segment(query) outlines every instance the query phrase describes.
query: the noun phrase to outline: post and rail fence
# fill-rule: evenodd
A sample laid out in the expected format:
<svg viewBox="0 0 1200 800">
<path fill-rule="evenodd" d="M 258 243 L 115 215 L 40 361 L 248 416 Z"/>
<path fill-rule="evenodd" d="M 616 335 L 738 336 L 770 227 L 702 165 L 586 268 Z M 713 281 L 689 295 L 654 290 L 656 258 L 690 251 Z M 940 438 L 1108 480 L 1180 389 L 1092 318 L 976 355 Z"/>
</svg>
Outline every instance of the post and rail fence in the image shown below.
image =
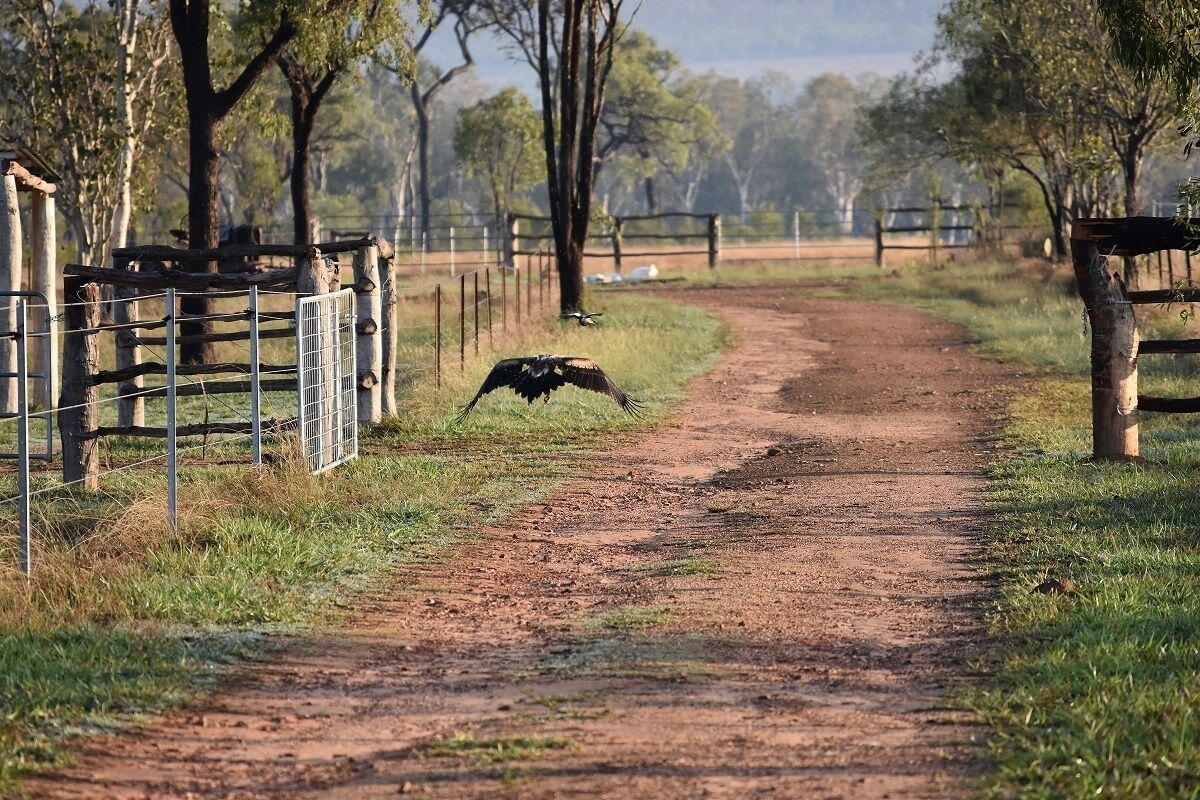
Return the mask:
<svg viewBox="0 0 1200 800">
<path fill-rule="evenodd" d="M 1141 340 L 1136 311 L 1138 306 L 1200 303 L 1200 291 L 1191 284 L 1190 254 L 1200 247 L 1199 220 L 1183 221 L 1172 218 L 1132 217 L 1107 219 L 1078 219 L 1073 224 L 1071 242 L 1073 270 L 1091 330 L 1090 347 L 1093 457 L 1099 460 L 1132 460 L 1140 458 L 1139 439 L 1139 413 L 1200 413 L 1200 398 L 1168 398 L 1139 394 L 1138 361 L 1141 355 L 1200 353 L 1200 339 Z M 1162 254 L 1183 250 L 1188 268 L 1186 282 L 1176 283 L 1172 273 L 1165 289 L 1131 290 L 1111 260 L 1157 255 L 1160 274 L 1163 267 Z"/>
<path fill-rule="evenodd" d="M 446 348 L 458 346 L 460 371 L 466 369 L 468 351 L 477 354 L 539 311 L 556 306 L 553 258 L 540 253 L 521 269 L 494 265 L 456 275 L 458 308 L 448 307 L 445 285 L 405 287 L 396 280 L 394 250 L 382 239 L 367 237 L 308 246 L 242 245 L 212 251 L 149 246 L 116 250 L 113 268 L 66 265 L 61 315 L 50 316 L 51 304 L 38 292 L 19 292 L 6 299 L 16 307 L 16 323 L 6 336 L 15 344 L 16 370 L 0 375 L 15 391 L 17 409 L 0 420 L 17 427 L 0 437 L 12 442 L 17 493 L 0 501 L 16 511 L 21 569 L 30 570 L 30 503 L 54 501 L 72 488 L 102 493 L 101 476 L 153 465 L 165 470 L 167 482 L 167 525 L 176 525 L 178 471 L 186 458 L 212 453 L 239 461 L 247 444 L 251 464 L 263 464 L 264 439 L 299 430 L 311 471 L 323 471 L 354 456 L 358 425 L 371 426 L 398 412 L 397 392 L 401 384 L 431 370 L 434 383 L 442 385 Z M 49 364 L 48 372 L 28 366 L 54 337 L 63 341 L 62 394 L 50 408 L 39 407 L 41 382 L 59 374 L 52 354 L 38 357 Z M 215 344 L 219 353 L 213 363 L 183 363 L 178 348 L 196 340 Z M 243 273 L 198 272 L 193 265 L 235 257 L 254 259 L 255 267 Z M 213 303 L 210 314 L 180 314 L 182 299 L 202 295 Z M 45 449 L 30 437 L 30 421 L 45 421 Z M 53 462 L 31 476 L 30 467 L 39 458 Z M 287 266 L 265 265 L 264 258 L 288 260 Z M 456 338 L 443 329 L 443 320 L 458 328 Z M 102 300 L 102 287 L 112 287 L 112 300 Z M 337 260 L 349 256 L 349 273 Z M 199 334 L 183 326 L 204 324 Z M 61 465 L 59 478 L 49 471 Z"/>
</svg>

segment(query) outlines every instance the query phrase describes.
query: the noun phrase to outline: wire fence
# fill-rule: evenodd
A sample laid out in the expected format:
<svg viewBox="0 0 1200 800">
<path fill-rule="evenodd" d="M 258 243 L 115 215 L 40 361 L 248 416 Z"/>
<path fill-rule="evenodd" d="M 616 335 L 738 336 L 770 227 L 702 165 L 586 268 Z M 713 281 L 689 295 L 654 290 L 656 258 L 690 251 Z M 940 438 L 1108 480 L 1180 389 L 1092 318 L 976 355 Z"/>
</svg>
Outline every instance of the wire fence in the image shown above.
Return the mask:
<svg viewBox="0 0 1200 800">
<path fill-rule="evenodd" d="M 542 255 L 515 269 L 492 264 L 423 286 L 402 286 L 389 263 L 376 274 L 377 288 L 356 274 L 354 289 L 310 298 L 292 288 L 215 291 L 126 291 L 102 302 L 96 285 L 82 298 L 71 288 L 53 318 L 42 296 L 0 297 L 0 306 L 11 306 L 16 324 L 1 337 L 16 344 L 17 368 L 0 376 L 15 391 L 13 412 L 0 415 L 0 449 L 13 457 L 0 464 L 0 522 L 16 535 L 0 538 L 0 559 L 31 571 L 38 547 L 54 540 L 57 521 L 107 499 L 115 505 L 162 482 L 165 528 L 177 527 L 180 472 L 228 465 L 263 464 L 266 446 L 286 447 L 302 427 L 301 448 L 316 473 L 349 459 L 357 443 L 356 395 L 368 383 L 356 361 L 356 338 L 373 335 L 374 320 L 364 327 L 355 321 L 372 291 L 377 292 L 375 309 L 383 308 L 381 338 L 391 367 L 382 376 L 394 383 L 382 391 L 396 414 L 396 392 L 427 381 L 440 386 L 447 369 L 465 370 L 469 354 L 478 354 L 557 304 L 552 258 Z M 41 373 L 30 369 L 33 353 L 56 336 L 67 351 L 86 353 L 86 376 L 73 373 L 64 359 L 62 400 L 55 409 L 39 407 Z M 204 336 L 214 346 L 210 362 L 186 363 L 180 355 L 189 337 L 184 326 L 200 318 L 179 311 L 185 300 L 204 297 L 210 304 Z M 308 307 L 335 304 L 315 329 L 304 327 Z M 96 467 L 92 472 L 71 472 L 80 452 Z M 44 434 L 30 427 L 44 419 Z M 305 391 L 321 384 L 333 391 Z"/>
</svg>

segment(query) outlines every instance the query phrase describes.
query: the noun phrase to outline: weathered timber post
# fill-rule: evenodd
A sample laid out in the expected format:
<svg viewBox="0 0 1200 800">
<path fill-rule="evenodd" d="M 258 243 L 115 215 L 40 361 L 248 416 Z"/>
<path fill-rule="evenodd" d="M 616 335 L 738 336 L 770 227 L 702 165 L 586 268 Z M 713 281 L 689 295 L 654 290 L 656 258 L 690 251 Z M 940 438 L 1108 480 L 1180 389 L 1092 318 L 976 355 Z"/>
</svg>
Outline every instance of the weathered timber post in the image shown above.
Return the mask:
<svg viewBox="0 0 1200 800">
<path fill-rule="evenodd" d="M 46 299 L 46 307 L 37 314 L 38 318 L 45 321 L 36 326 L 34 330 L 45 334 L 34 353 L 34 370 L 48 376 L 41 383 L 43 390 L 38 400 L 44 409 L 52 409 L 57 401 L 60 388 L 60 373 L 51 366 L 54 361 L 53 355 L 58 353 L 59 336 L 57 323 L 59 284 L 57 266 L 57 244 L 55 210 L 55 201 L 52 193 L 34 189 L 32 207 L 33 230 L 32 290 L 42 293 Z"/>
<path fill-rule="evenodd" d="M 875 265 L 882 268 L 884 264 L 884 258 L 883 223 L 881 213 L 878 213 L 875 218 L 874 223 L 875 255 Z"/>
<path fill-rule="evenodd" d="M 372 244 L 362 247 L 355 253 L 353 261 L 354 279 L 356 354 L 356 397 L 359 424 L 376 425 L 382 421 L 383 410 L 382 395 L 383 353 L 382 318 L 382 293 L 380 275 L 381 244 L 386 245 L 381 239 Z"/>
<path fill-rule="evenodd" d="M 442 365 L 442 283 L 435 284 L 434 294 L 435 312 L 434 333 L 435 365 L 435 387 L 441 389 Z"/>
<path fill-rule="evenodd" d="M 708 267 L 715 268 L 719 262 L 720 258 L 721 238 L 721 222 L 719 214 L 711 214 L 708 218 Z"/>
<path fill-rule="evenodd" d="M 465 321 L 466 294 L 465 273 L 459 277 L 459 336 L 460 374 L 465 371 L 466 320 Z"/>
<path fill-rule="evenodd" d="M 23 255 L 22 231 L 18 200 L 16 177 L 11 174 L 0 174 L 0 291 L 20 292 L 22 288 Z M 16 297 L 0 298 L 0 371 L 14 377 L 17 371 L 17 345 L 12 335 L 17 331 Z M 18 395 L 15 378 L 5 377 L 0 379 L 0 413 L 13 414 L 17 413 Z"/>
<path fill-rule="evenodd" d="M 396 267 L 396 256 L 394 252 L 392 258 L 383 259 L 381 266 L 381 275 L 383 282 L 381 302 L 382 302 L 383 347 L 382 360 L 382 409 L 384 414 L 395 416 L 398 412 L 396 397 L 397 375 L 398 305 L 395 293 Z"/>
<path fill-rule="evenodd" d="M 506 224 L 502 234 L 503 242 L 503 252 L 504 264 L 511 269 L 516 267 L 516 252 L 519 248 L 519 242 L 520 224 L 518 219 L 513 214 L 509 213 L 506 219 Z"/>
<path fill-rule="evenodd" d="M 484 271 L 485 275 L 485 286 L 486 324 L 489 340 L 489 349 L 494 348 L 492 308 L 492 299 L 491 272 L 490 267 L 485 267 Z"/>
<path fill-rule="evenodd" d="M 62 393 L 59 402 L 58 423 L 62 443 L 63 479 L 65 483 L 81 482 L 84 488 L 95 491 L 99 488 L 99 468 L 97 441 L 91 434 L 98 426 L 98 391 L 92 379 L 99 368 L 99 350 L 96 330 L 100 317 L 98 285 L 77 277 L 68 277 L 64 283 L 65 323 Z"/>
<path fill-rule="evenodd" d="M 612 243 L 614 266 L 616 272 L 620 273 L 622 270 L 622 242 L 624 219 L 620 217 L 615 217 L 613 222 Z"/>
<path fill-rule="evenodd" d="M 321 256 L 318 250 L 314 247 L 309 249 L 304 255 L 297 258 L 297 279 L 296 290 L 298 295 L 320 295 L 328 292 L 330 283 L 330 271 L 325 260 Z"/>
<path fill-rule="evenodd" d="M 138 375 L 118 382 L 118 424 L 123 427 L 145 425 L 144 397 L 140 393 L 144 387 L 142 376 Z M 141 364 L 141 350 L 135 331 L 130 329 L 116 331 L 115 365 L 118 370 L 134 368 Z M 117 324 L 130 324 L 138 321 L 138 303 L 133 299 L 139 294 L 137 289 L 116 285 L 113 289 L 112 321 Z M 129 271 L 132 267 L 128 257 L 114 256 L 112 264 L 114 270 L 120 272 Z"/>
<path fill-rule="evenodd" d="M 1135 316 L 1126 287 L 1119 274 L 1108 270 L 1108 261 L 1091 241 L 1073 238 L 1071 243 L 1074 270 L 1080 293 L 1085 303 L 1092 327 L 1091 352 L 1093 444 L 1093 457 L 1099 460 L 1129 460 L 1139 457 L 1137 402 L 1137 355 L 1139 340 Z"/>
</svg>

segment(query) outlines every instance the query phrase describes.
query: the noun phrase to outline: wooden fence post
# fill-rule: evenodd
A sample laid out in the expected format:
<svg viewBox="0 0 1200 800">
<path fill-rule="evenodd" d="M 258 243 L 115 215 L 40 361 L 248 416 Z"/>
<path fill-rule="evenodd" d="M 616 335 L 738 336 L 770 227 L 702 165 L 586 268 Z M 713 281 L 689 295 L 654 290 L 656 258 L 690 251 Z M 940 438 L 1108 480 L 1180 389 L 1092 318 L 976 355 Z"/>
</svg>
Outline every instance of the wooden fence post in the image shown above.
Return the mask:
<svg viewBox="0 0 1200 800">
<path fill-rule="evenodd" d="M 382 420 L 382 406 L 383 340 L 381 325 L 382 313 L 382 295 L 380 275 L 381 245 L 377 242 L 357 250 L 353 259 L 354 281 L 356 352 L 356 393 L 358 420 L 361 425 L 378 425 Z"/>
<path fill-rule="evenodd" d="M 486 326 L 489 338 L 489 349 L 494 348 L 492 306 L 492 295 L 491 272 L 490 267 L 484 267 L 485 279 Z"/>
<path fill-rule="evenodd" d="M 875 255 L 875 264 L 879 267 L 883 267 L 884 251 L 882 214 L 878 213 L 874 221 Z"/>
<path fill-rule="evenodd" d="M 398 316 L 398 304 L 395 293 L 396 267 L 396 254 L 394 251 L 392 257 L 384 259 L 381 264 L 382 290 L 382 325 L 383 329 L 382 346 L 382 414 L 394 416 L 399 412 L 396 397 L 397 375 Z"/>
<path fill-rule="evenodd" d="M 55 201 L 53 195 L 34 189 L 33 194 L 32 212 L 33 222 L 33 268 L 30 289 L 43 293 L 46 299 L 45 326 L 39 325 L 34 329 L 46 333 L 35 353 L 35 370 L 49 376 L 41 382 L 43 391 L 38 400 L 44 409 L 51 409 L 55 407 L 60 389 L 60 370 L 50 368 L 54 360 L 51 355 L 59 353 L 58 303 L 57 238 L 56 234 Z"/>
<path fill-rule="evenodd" d="M 516 267 L 516 252 L 519 248 L 519 241 L 520 225 L 519 220 L 514 214 L 508 213 L 506 221 L 506 225 L 503 234 L 504 263 L 511 269 Z"/>
<path fill-rule="evenodd" d="M 502 329 L 506 334 L 508 330 L 508 304 L 507 281 L 507 270 L 502 264 L 499 270 L 501 286 L 501 303 Z"/>
<path fill-rule="evenodd" d="M 719 262 L 720 258 L 721 222 L 719 214 L 711 214 L 708 218 L 708 264 L 710 268 L 715 268 Z"/>
<path fill-rule="evenodd" d="M 459 276 L 459 297 L 460 301 L 459 314 L 459 338 L 460 374 L 465 370 L 466 319 L 465 321 L 466 293 L 465 274 Z"/>
<path fill-rule="evenodd" d="M 142 376 L 136 376 L 118 383 L 118 391 L 121 396 L 118 402 L 118 426 L 145 426 L 144 397 L 139 394 L 144 387 Z M 126 324 L 138 321 L 138 305 L 134 299 L 138 294 L 138 290 L 129 287 L 113 286 L 112 321 L 118 324 Z M 115 363 L 117 370 L 133 368 L 141 363 L 141 350 L 134 330 L 123 330 L 116 333 Z M 115 271 L 130 271 L 132 266 L 128 257 L 114 257 L 112 264 Z"/>
<path fill-rule="evenodd" d="M 1 174 L 0 179 L 0 291 L 20 291 L 22 287 L 23 249 L 21 219 L 19 210 L 16 177 L 11 174 Z M 17 298 L 0 298 L 0 371 L 14 376 L 17 371 L 17 344 L 12 336 L 17 330 L 16 307 Z M 18 401 L 17 382 L 14 378 L 0 378 L 0 413 L 16 414 Z"/>
<path fill-rule="evenodd" d="M 92 379 L 99 367 L 99 348 L 95 328 L 99 323 L 99 286 L 82 278 L 70 277 L 64 282 L 65 322 L 62 393 L 59 403 L 58 422 L 62 447 L 64 483 L 81 482 L 85 489 L 96 491 L 99 487 L 99 464 L 96 439 L 91 434 L 98 426 L 98 391 Z"/>
<path fill-rule="evenodd" d="M 1139 339 L 1134 311 L 1125 285 L 1117 272 L 1109 270 L 1108 261 L 1090 240 L 1071 239 L 1073 265 L 1079 289 L 1090 318 L 1092 331 L 1091 348 L 1093 455 L 1097 460 L 1129 460 L 1139 457 L 1137 405 L 1138 401 L 1137 358 Z"/>
<path fill-rule="evenodd" d="M 434 338 L 435 360 L 434 367 L 436 388 L 441 388 L 442 365 L 442 283 L 437 283 L 434 289 L 435 316 L 434 329 Z"/>
<path fill-rule="evenodd" d="M 612 239 L 614 266 L 616 272 L 622 272 L 622 242 L 624 219 L 620 217 L 614 217 Z"/>
<path fill-rule="evenodd" d="M 317 248 L 313 247 L 303 256 L 297 257 L 297 282 L 296 286 L 297 294 L 304 295 L 318 295 L 328 293 L 331 280 L 331 272 Z"/>
</svg>

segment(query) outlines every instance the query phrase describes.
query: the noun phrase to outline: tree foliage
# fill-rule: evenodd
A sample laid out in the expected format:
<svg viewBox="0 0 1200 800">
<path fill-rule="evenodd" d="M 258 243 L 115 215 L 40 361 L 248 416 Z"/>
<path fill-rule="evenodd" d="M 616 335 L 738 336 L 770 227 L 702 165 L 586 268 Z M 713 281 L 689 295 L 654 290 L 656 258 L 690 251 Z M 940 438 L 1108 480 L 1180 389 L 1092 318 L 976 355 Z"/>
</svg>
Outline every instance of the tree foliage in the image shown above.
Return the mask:
<svg viewBox="0 0 1200 800">
<path fill-rule="evenodd" d="M 497 231 L 512 208 L 515 191 L 535 185 L 543 179 L 539 149 L 540 119 L 528 97 L 511 86 L 491 97 L 459 111 L 455 128 L 455 153 L 469 175 L 485 175 L 489 191 Z"/>
<path fill-rule="evenodd" d="M 126 89 L 136 101 L 127 129 L 119 113 L 117 16 L 105 4 L 91 0 L 79 3 L 62 0 L 2 0 L 0 8 L 0 139 L 27 145 L 46 156 L 62 175 L 58 202 L 82 262 L 91 263 L 104 260 L 113 230 L 113 207 L 121 191 L 117 154 L 132 135 L 136 156 L 161 136 L 170 120 L 172 82 L 165 65 L 168 42 L 167 29 L 161 7 L 153 4 L 144 9 L 141 44 L 131 55 Z M 143 180 L 160 165 L 153 158 L 140 165 Z"/>
</svg>

